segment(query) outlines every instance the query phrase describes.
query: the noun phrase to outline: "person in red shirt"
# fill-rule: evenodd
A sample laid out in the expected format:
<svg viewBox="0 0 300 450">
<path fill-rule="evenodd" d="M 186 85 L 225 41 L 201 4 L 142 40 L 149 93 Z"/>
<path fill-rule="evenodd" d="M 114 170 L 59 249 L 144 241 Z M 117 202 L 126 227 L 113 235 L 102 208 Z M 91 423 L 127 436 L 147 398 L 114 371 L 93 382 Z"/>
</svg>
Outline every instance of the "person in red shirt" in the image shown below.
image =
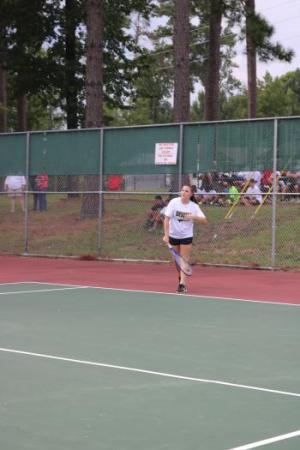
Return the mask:
<svg viewBox="0 0 300 450">
<path fill-rule="evenodd" d="M 120 175 L 109 175 L 107 181 L 107 187 L 109 191 L 121 191 L 122 189 L 123 181 L 123 177 Z"/>
<path fill-rule="evenodd" d="M 273 173 L 271 170 L 267 169 L 263 171 L 262 177 L 260 181 L 261 187 L 261 189 L 263 192 L 267 192 L 272 185 L 273 183 L 273 176 L 272 178 Z"/>
<path fill-rule="evenodd" d="M 47 201 L 46 192 L 48 188 L 48 181 L 49 183 L 48 177 L 48 173 L 44 172 L 36 176 L 36 185 L 38 193 L 37 196 L 37 204 L 39 211 L 46 211 L 47 209 Z"/>
</svg>

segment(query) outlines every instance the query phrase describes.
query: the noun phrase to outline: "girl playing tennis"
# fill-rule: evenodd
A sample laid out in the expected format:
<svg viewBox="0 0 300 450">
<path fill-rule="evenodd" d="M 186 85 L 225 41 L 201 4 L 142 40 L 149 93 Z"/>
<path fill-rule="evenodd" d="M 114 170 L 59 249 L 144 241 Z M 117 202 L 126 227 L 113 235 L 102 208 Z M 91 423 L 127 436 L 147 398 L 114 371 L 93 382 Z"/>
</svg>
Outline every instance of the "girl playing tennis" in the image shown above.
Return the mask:
<svg viewBox="0 0 300 450">
<path fill-rule="evenodd" d="M 207 223 L 207 219 L 194 199 L 192 189 L 190 186 L 184 185 L 181 190 L 180 197 L 172 199 L 169 203 L 164 213 L 165 217 L 164 224 L 164 234 L 163 241 L 172 245 L 175 250 L 186 260 L 188 261 L 192 249 L 193 233 L 193 226 L 194 222 L 201 223 Z M 187 293 L 187 290 L 185 282 L 185 274 L 180 270 L 179 277 L 179 282 L 177 290 L 178 293 Z"/>
</svg>

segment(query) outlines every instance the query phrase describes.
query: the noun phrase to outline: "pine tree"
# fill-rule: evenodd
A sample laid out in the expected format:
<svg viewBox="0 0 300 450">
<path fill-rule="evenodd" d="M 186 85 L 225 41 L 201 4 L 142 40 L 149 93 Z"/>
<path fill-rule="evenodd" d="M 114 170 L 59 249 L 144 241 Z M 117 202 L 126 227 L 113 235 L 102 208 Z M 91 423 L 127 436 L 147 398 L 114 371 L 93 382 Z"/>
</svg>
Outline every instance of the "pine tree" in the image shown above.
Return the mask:
<svg viewBox="0 0 300 450">
<path fill-rule="evenodd" d="M 244 35 L 246 39 L 247 65 L 248 75 L 248 117 L 256 117 L 257 104 L 256 95 L 257 85 L 256 62 L 257 56 L 260 60 L 265 62 L 276 59 L 289 62 L 293 56 L 293 51 L 286 49 L 279 43 L 271 43 L 270 39 L 274 33 L 274 28 L 259 14 L 255 11 L 255 0 L 243 0 L 242 3 L 246 24 L 242 29 L 242 35 Z"/>
<path fill-rule="evenodd" d="M 174 122 L 187 122 L 190 117 L 190 86 L 189 63 L 189 19 L 190 17 L 189 0 L 175 0 L 175 9 L 174 32 L 173 43 L 174 41 L 174 58 L 175 68 L 174 91 Z"/>
</svg>

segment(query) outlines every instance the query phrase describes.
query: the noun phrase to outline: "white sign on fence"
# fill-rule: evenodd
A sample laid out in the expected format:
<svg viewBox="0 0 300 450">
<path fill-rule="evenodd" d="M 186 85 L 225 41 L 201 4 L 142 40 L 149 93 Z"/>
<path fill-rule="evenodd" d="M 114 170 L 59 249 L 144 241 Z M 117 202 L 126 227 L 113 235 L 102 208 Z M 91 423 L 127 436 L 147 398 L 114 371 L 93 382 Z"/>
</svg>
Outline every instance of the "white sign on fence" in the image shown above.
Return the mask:
<svg viewBox="0 0 300 450">
<path fill-rule="evenodd" d="M 177 159 L 178 143 L 156 143 L 155 146 L 155 165 L 176 165 L 177 161 Z"/>
</svg>

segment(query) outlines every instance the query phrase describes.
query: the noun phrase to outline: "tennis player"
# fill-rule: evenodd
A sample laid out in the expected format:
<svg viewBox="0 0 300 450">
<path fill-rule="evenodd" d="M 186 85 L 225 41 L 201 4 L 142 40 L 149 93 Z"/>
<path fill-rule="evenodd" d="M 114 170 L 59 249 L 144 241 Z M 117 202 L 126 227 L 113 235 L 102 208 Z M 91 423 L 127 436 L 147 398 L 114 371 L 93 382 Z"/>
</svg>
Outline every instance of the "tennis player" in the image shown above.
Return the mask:
<svg viewBox="0 0 300 450">
<path fill-rule="evenodd" d="M 194 198 L 192 188 L 187 185 L 183 185 L 180 196 L 171 200 L 167 206 L 164 213 L 165 217 L 164 224 L 164 234 L 163 241 L 166 243 L 170 243 L 173 247 L 184 259 L 188 261 L 191 253 L 193 237 L 193 228 L 194 222 L 203 224 L 207 223 L 207 219 Z M 181 270 L 179 276 L 179 282 L 177 290 L 178 293 L 187 293 L 186 282 L 185 280 L 186 276 Z"/>
</svg>

